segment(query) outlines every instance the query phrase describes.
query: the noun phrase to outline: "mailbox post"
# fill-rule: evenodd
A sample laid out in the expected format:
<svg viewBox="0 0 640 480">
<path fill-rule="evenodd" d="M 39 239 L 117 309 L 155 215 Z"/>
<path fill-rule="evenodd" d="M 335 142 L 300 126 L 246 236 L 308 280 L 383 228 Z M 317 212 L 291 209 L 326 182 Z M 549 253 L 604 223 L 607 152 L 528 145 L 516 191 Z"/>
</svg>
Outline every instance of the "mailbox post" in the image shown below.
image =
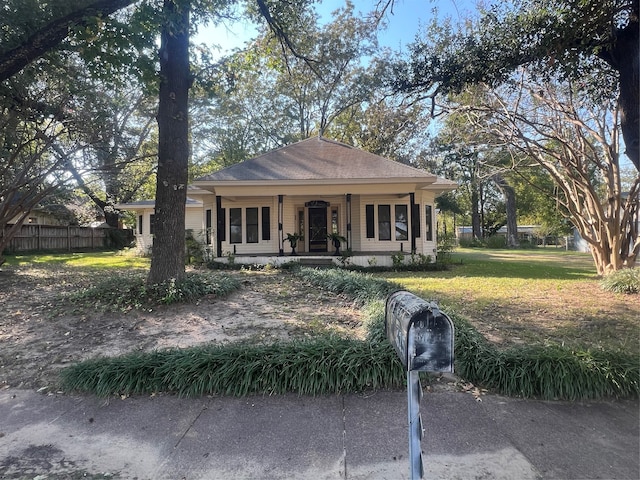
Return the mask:
<svg viewBox="0 0 640 480">
<path fill-rule="evenodd" d="M 440 311 L 435 303 L 426 301 L 407 291 L 396 291 L 387 298 L 385 313 L 385 328 L 387 337 L 395 349 L 407 372 L 407 388 L 409 435 L 410 480 L 423 479 L 424 472 L 421 449 L 421 440 L 424 433 L 419 408 L 422 392 L 419 377 L 419 371 L 453 373 L 454 359 L 454 327 L 449 317 Z"/>
</svg>

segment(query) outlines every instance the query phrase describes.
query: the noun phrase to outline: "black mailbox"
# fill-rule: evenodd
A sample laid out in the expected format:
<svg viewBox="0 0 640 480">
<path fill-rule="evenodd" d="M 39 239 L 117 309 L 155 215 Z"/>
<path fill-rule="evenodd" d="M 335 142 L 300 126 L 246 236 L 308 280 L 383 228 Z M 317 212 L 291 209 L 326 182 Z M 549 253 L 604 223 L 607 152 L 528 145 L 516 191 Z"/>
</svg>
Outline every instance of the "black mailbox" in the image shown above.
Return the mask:
<svg viewBox="0 0 640 480">
<path fill-rule="evenodd" d="M 454 364 L 454 325 L 448 316 L 440 311 L 435 303 L 426 301 L 407 291 L 396 291 L 387 297 L 385 316 L 385 328 L 387 337 L 396 350 L 407 371 L 453 372 Z"/>
</svg>

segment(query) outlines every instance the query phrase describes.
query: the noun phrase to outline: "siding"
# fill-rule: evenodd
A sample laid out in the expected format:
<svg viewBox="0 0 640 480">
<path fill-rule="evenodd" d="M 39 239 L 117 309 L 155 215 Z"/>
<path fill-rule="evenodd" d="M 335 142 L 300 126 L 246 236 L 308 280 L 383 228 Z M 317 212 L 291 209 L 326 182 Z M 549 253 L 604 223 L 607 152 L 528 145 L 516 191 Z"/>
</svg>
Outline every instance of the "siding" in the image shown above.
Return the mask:
<svg viewBox="0 0 640 480">
<path fill-rule="evenodd" d="M 222 241 L 222 249 L 223 255 L 233 253 L 239 255 L 272 254 L 278 252 L 277 224 L 277 197 L 258 197 L 254 198 L 232 200 L 223 198 L 222 203 L 222 208 L 226 210 L 226 225 L 225 223 L 226 241 Z M 242 208 L 242 243 L 230 243 L 229 210 L 232 208 Z M 258 208 L 258 234 L 260 239 L 258 243 L 246 243 L 246 208 Z M 263 242 L 261 233 L 262 207 L 270 207 L 270 211 L 271 239 Z M 215 218 L 216 214 L 215 207 L 212 207 L 213 225 L 216 225 Z M 216 231 L 213 236 L 217 236 Z"/>
</svg>

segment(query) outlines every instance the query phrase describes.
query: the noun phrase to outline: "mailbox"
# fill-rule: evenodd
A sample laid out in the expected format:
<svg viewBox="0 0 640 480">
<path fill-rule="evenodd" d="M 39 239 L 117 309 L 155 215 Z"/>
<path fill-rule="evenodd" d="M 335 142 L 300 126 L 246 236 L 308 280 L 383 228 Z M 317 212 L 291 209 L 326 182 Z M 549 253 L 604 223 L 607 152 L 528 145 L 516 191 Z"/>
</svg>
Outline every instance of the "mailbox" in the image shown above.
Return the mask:
<svg viewBox="0 0 640 480">
<path fill-rule="evenodd" d="M 385 328 L 387 337 L 394 347 L 407 371 L 453 372 L 454 364 L 454 327 L 452 322 L 446 314 L 442 313 L 434 302 L 428 302 L 407 291 L 396 291 L 387 297 L 385 316 Z"/>
</svg>

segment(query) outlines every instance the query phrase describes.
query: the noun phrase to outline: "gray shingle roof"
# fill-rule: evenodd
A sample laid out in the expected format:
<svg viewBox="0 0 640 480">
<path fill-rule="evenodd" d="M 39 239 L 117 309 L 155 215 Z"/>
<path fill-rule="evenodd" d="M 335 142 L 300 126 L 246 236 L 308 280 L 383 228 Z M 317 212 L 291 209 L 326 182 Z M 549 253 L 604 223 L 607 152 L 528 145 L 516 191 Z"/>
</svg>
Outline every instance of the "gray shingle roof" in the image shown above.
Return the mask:
<svg viewBox="0 0 640 480">
<path fill-rule="evenodd" d="M 434 180 L 436 176 L 425 171 L 363 151 L 345 144 L 320 137 L 313 137 L 272 151 L 197 179 L 196 181 L 250 181 L 279 180 L 327 180 L 416 178 Z"/>
</svg>

